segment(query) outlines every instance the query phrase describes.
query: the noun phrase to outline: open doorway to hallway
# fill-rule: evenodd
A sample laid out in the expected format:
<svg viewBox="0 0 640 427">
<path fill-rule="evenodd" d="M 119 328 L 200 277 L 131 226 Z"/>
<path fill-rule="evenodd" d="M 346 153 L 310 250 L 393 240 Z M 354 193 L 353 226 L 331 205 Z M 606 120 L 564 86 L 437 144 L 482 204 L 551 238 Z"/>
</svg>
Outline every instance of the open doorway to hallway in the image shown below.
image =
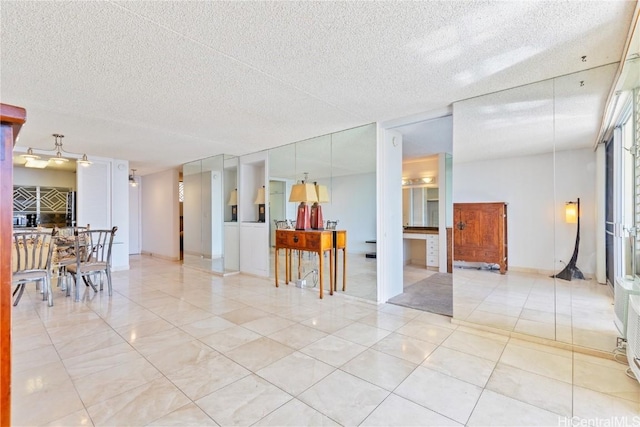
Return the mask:
<svg viewBox="0 0 640 427">
<path fill-rule="evenodd" d="M 451 114 L 393 128 L 403 136 L 402 182 L 397 184 L 402 192 L 403 260 L 403 293 L 390 299 L 388 302 L 434 313 L 452 316 L 453 297 L 451 272 L 448 267 L 447 246 L 447 227 L 452 227 L 447 222 L 448 211 L 447 204 L 451 204 L 450 173 L 451 157 L 453 146 L 453 123 Z"/>
</svg>

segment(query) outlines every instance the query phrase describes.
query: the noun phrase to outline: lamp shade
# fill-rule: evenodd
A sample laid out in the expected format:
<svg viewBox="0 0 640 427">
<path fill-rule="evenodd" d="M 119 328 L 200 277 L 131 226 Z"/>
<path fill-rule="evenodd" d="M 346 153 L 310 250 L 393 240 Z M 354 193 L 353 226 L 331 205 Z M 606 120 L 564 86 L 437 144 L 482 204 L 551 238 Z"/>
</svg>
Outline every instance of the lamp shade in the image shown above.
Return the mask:
<svg viewBox="0 0 640 427">
<path fill-rule="evenodd" d="M 568 223 L 577 223 L 579 213 L 578 210 L 578 203 L 574 202 L 567 202 L 565 206 L 565 221 Z"/>
<path fill-rule="evenodd" d="M 315 187 L 313 184 L 305 183 L 297 184 L 292 186 L 290 195 L 289 202 L 314 202 L 318 201 Z"/>
<path fill-rule="evenodd" d="M 324 185 L 317 184 L 315 187 L 318 201 L 316 202 L 323 203 L 329 202 L 329 196 L 327 187 Z"/>
<path fill-rule="evenodd" d="M 265 204 L 265 188 L 263 185 L 260 189 L 259 187 L 257 194 L 254 204 Z"/>
<path fill-rule="evenodd" d="M 238 192 L 237 194 L 237 189 L 234 189 L 230 194 L 229 200 L 228 203 L 229 206 L 234 206 L 238 204 L 237 200 Z"/>
</svg>

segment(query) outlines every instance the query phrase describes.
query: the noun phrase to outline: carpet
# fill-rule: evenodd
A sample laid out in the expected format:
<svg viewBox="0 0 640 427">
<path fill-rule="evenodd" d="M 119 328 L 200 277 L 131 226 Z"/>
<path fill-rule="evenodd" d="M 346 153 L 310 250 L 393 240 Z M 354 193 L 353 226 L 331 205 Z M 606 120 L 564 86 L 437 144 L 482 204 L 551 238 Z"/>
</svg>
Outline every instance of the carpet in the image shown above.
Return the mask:
<svg viewBox="0 0 640 427">
<path fill-rule="evenodd" d="M 404 288 L 404 292 L 390 299 L 388 303 L 416 309 L 433 313 L 445 315 L 452 317 L 453 313 L 452 302 L 453 298 L 452 289 L 452 273 L 436 273 L 422 280 Z"/>
</svg>

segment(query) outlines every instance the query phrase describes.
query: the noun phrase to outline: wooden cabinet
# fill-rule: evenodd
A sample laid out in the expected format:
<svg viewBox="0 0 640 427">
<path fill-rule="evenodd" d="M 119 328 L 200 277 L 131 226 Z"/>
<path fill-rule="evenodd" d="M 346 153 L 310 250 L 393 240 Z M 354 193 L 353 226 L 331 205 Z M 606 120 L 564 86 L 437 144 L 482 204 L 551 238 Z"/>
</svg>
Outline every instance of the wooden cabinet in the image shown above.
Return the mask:
<svg viewBox="0 0 640 427">
<path fill-rule="evenodd" d="M 279 249 L 285 249 L 285 283 L 288 284 L 292 277 L 291 260 L 291 250 L 298 250 L 298 278 L 300 278 L 301 251 L 308 251 L 318 253 L 319 271 L 319 296 L 323 299 L 323 262 L 324 258 L 323 254 L 327 251 L 330 251 L 330 294 L 332 295 L 337 283 L 336 271 L 337 267 L 337 250 L 343 249 L 343 291 L 346 291 L 346 245 L 347 241 L 346 230 L 300 230 L 278 229 L 275 235 L 275 286 L 279 287 L 278 276 L 278 269 Z"/>
<path fill-rule="evenodd" d="M 12 154 L 14 145 L 19 132 L 26 119 L 26 112 L 23 108 L 0 103 L 0 246 L 0 425 L 5 426 L 11 425 L 10 411 L 11 407 L 11 324 L 12 299 L 11 286 L 11 240 L 12 236 L 13 176 Z"/>
<path fill-rule="evenodd" d="M 494 203 L 454 203 L 454 227 L 453 232 L 454 236 L 453 243 L 454 261 L 481 262 L 500 265 L 500 274 L 505 274 L 508 266 L 507 235 L 507 204 L 503 202 Z"/>
</svg>

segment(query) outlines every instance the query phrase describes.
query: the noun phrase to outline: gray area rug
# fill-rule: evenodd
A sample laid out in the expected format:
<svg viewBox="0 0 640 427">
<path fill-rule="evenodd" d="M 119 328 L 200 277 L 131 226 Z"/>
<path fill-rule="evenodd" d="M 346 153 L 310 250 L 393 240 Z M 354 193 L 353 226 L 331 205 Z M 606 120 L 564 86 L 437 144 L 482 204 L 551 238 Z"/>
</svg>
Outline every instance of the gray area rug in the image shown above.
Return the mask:
<svg viewBox="0 0 640 427">
<path fill-rule="evenodd" d="M 452 302 L 453 298 L 452 291 L 452 273 L 436 273 L 422 280 L 404 288 L 404 292 L 390 299 L 388 303 L 416 309 L 433 313 L 445 315 L 452 317 L 453 313 Z"/>
</svg>

